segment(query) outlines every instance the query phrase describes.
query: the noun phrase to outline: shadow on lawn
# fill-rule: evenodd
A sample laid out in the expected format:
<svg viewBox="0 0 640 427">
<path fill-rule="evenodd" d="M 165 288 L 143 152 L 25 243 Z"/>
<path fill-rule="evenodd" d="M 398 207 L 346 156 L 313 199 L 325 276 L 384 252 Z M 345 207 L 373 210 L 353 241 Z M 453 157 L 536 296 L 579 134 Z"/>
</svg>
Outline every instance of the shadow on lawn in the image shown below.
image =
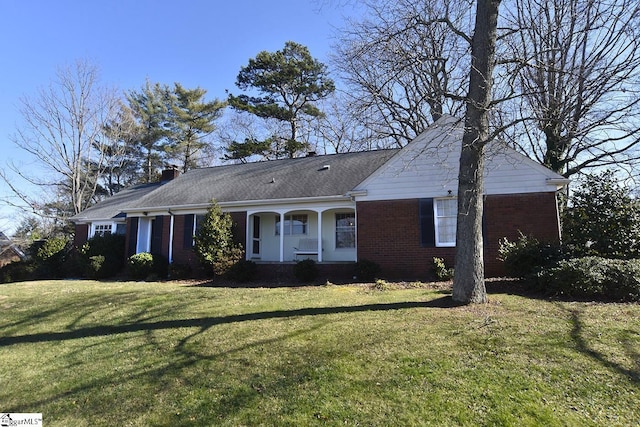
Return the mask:
<svg viewBox="0 0 640 427">
<path fill-rule="evenodd" d="M 126 333 L 144 331 L 149 331 L 179 328 L 199 327 L 204 330 L 216 325 L 258 320 L 344 313 L 395 310 L 415 308 L 452 308 L 460 305 L 452 300 L 451 296 L 444 296 L 433 300 L 421 302 L 409 302 L 370 304 L 355 306 L 325 307 L 293 309 L 250 313 L 217 317 L 208 317 L 188 319 L 164 320 L 152 322 L 138 322 L 121 325 L 108 325 L 88 327 L 62 332 L 48 332 L 14 336 L 0 337 L 0 347 L 24 343 L 49 342 Z"/>
<path fill-rule="evenodd" d="M 619 341 L 624 347 L 623 351 L 626 352 L 629 359 L 635 362 L 635 369 L 626 367 L 608 358 L 607 355 L 591 347 L 586 336 L 584 323 L 581 318 L 582 314 L 579 309 L 570 310 L 572 328 L 571 333 L 571 337 L 580 353 L 584 354 L 598 362 L 603 366 L 627 377 L 633 382 L 640 383 L 640 351 L 631 342 L 635 339 L 628 334 L 639 334 L 634 331 L 625 331 L 625 336 L 619 337 Z"/>
</svg>

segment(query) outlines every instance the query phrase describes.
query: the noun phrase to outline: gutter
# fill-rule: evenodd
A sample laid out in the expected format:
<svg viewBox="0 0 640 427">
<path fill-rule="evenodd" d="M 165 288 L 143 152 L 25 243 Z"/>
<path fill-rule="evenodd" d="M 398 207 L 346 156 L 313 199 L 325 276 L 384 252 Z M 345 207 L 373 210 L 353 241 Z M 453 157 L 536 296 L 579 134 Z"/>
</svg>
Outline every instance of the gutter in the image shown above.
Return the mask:
<svg viewBox="0 0 640 427">
<path fill-rule="evenodd" d="M 329 196 L 307 197 L 280 199 L 256 200 L 221 202 L 216 203 L 222 208 L 249 207 L 271 205 L 296 204 L 307 204 L 323 202 L 351 201 L 350 192 L 345 195 Z M 201 209 L 208 209 L 211 202 L 194 204 L 154 207 L 139 207 L 128 209 L 123 209 L 122 212 L 129 214 L 139 214 L 160 212 L 164 213 L 169 209 L 175 214 L 179 211 L 189 211 Z"/>
</svg>

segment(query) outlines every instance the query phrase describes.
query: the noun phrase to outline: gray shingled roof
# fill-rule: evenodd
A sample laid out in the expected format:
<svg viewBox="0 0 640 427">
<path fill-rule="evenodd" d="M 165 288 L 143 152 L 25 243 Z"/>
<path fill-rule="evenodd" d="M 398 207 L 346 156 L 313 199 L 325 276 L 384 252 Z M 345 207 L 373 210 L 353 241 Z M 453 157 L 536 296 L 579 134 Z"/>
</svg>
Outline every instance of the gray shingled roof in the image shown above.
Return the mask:
<svg viewBox="0 0 640 427">
<path fill-rule="evenodd" d="M 352 190 L 392 157 L 398 150 L 379 150 L 375 151 L 347 153 L 220 166 L 191 170 L 127 206 L 131 209 L 168 207 L 207 204 L 214 198 L 217 202 L 227 202 L 261 200 L 317 197 L 343 195 Z"/>
<path fill-rule="evenodd" d="M 70 221 L 87 221 L 106 220 L 116 218 L 125 209 L 133 204 L 137 200 L 158 188 L 165 183 L 151 183 L 138 185 L 121 191 L 72 217 Z"/>
</svg>

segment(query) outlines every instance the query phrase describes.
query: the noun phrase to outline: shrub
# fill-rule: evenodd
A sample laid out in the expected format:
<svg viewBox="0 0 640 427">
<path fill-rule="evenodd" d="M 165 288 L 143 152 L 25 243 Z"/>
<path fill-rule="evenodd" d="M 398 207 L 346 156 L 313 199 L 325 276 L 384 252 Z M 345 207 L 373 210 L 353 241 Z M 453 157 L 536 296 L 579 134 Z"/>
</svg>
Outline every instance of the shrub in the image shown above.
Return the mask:
<svg viewBox="0 0 640 427">
<path fill-rule="evenodd" d="M 104 268 L 105 262 L 105 256 L 101 255 L 97 255 L 89 257 L 89 264 L 88 268 L 91 274 L 91 277 L 98 279 L 104 278 L 108 277 L 107 269 Z"/>
<path fill-rule="evenodd" d="M 381 268 L 379 264 L 373 261 L 364 259 L 357 262 L 355 266 L 356 276 L 359 280 L 364 281 L 372 281 L 380 277 L 381 272 Z"/>
<path fill-rule="evenodd" d="M 300 281 L 306 283 L 310 282 L 317 278 L 318 274 L 317 266 L 315 261 L 311 259 L 306 259 L 297 262 L 293 267 L 294 276 Z"/>
<path fill-rule="evenodd" d="M 180 264 L 174 263 L 169 265 L 168 270 L 168 277 L 175 279 L 183 279 L 191 277 L 192 273 L 191 266 L 187 264 Z"/>
<path fill-rule="evenodd" d="M 447 281 L 453 279 L 454 273 L 454 268 L 447 268 L 445 264 L 444 259 L 435 257 L 433 259 L 433 266 L 437 279 L 443 281 Z"/>
<path fill-rule="evenodd" d="M 535 238 L 527 236 L 521 233 L 517 241 L 511 242 L 505 238 L 500 240 L 499 255 L 499 259 L 503 261 L 505 269 L 508 275 L 514 277 L 525 278 L 529 276 L 542 268 L 549 266 L 562 259 L 562 250 L 560 246 L 541 242 Z"/>
<path fill-rule="evenodd" d="M 79 250 L 81 258 L 80 264 L 84 263 L 84 270 L 82 273 L 92 278 L 101 279 L 111 277 L 119 273 L 124 268 L 125 250 L 125 237 L 121 235 L 108 234 L 101 236 L 95 236 L 87 241 Z"/>
<path fill-rule="evenodd" d="M 580 258 L 574 258 L 560 261 L 554 266 L 541 270 L 536 276 L 536 282 L 539 287 L 553 294 L 579 298 L 601 298 L 619 301 L 640 301 L 640 260 L 620 260 L 589 256 Z"/>
<path fill-rule="evenodd" d="M 129 275 L 135 280 L 143 280 L 150 276 L 154 269 L 154 260 L 153 255 L 147 252 L 132 255 L 128 260 Z"/>
<path fill-rule="evenodd" d="M 211 269 L 214 274 L 221 275 L 225 274 L 234 264 L 243 258 L 243 251 L 241 245 L 233 241 L 233 236 L 232 231 L 233 223 L 230 215 L 222 212 L 219 206 L 213 201 L 198 229 L 194 239 L 194 250 L 202 265 Z"/>
<path fill-rule="evenodd" d="M 375 290 L 382 291 L 386 291 L 391 290 L 393 289 L 393 285 L 392 285 L 383 279 L 377 279 L 374 284 L 372 288 Z"/>
<path fill-rule="evenodd" d="M 0 283 L 6 283 L 30 280 L 33 278 L 36 267 L 35 263 L 31 261 L 15 261 L 0 268 Z"/>
<path fill-rule="evenodd" d="M 567 208 L 563 213 L 562 221 L 564 243 L 571 247 L 576 256 L 594 255 L 610 258 L 630 259 L 640 257 L 640 204 L 632 197 L 630 189 L 620 185 L 613 171 L 606 171 L 595 175 L 586 175 L 582 180 L 582 185 L 573 192 Z"/>
<path fill-rule="evenodd" d="M 52 237 L 42 242 L 37 244 L 38 248 L 34 251 L 35 253 L 34 260 L 36 268 L 36 273 L 38 277 L 51 278 L 57 278 L 62 276 L 63 266 L 68 252 L 69 240 L 63 237 Z"/>
<path fill-rule="evenodd" d="M 607 286 L 606 292 L 608 296 L 617 301 L 640 301 L 640 259 L 632 260 L 610 260 L 610 267 L 608 276 L 609 280 Z"/>
<path fill-rule="evenodd" d="M 231 267 L 227 273 L 227 277 L 232 280 L 239 282 L 249 282 L 254 280 L 257 274 L 257 266 L 255 262 L 248 260 L 243 259 L 237 262 Z"/>
<path fill-rule="evenodd" d="M 169 271 L 169 264 L 167 258 L 159 254 L 153 254 L 152 273 L 152 277 L 155 279 L 159 279 L 163 280 L 167 278 Z"/>
</svg>

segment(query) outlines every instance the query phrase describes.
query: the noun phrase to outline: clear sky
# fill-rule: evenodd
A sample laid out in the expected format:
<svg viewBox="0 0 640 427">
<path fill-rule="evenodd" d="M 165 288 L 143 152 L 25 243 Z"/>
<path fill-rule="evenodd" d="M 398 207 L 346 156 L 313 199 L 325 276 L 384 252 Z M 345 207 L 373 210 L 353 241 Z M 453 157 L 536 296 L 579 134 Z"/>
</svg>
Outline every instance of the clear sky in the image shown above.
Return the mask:
<svg viewBox="0 0 640 427">
<path fill-rule="evenodd" d="M 20 124 L 19 99 L 23 96 L 33 96 L 53 79 L 57 68 L 72 64 L 78 59 L 87 59 L 101 69 L 100 82 L 124 91 L 141 89 L 146 79 L 170 85 L 177 81 L 187 88 L 201 87 L 207 90 L 207 99 L 225 98 L 225 89 L 236 90 L 235 78 L 240 68 L 259 52 L 280 50 L 289 39 L 307 46 L 314 57 L 326 63 L 336 27 L 343 25 L 343 17 L 354 13 L 353 8 L 338 6 L 344 2 L 327 0 L 0 0 L 0 167 L 4 168 L 8 160 L 25 161 L 23 153 L 15 148 L 9 138 Z M 16 212 L 0 206 L 0 229 L 10 234 L 19 218 Z M 0 182 L 0 197 L 9 190 Z"/>
</svg>

